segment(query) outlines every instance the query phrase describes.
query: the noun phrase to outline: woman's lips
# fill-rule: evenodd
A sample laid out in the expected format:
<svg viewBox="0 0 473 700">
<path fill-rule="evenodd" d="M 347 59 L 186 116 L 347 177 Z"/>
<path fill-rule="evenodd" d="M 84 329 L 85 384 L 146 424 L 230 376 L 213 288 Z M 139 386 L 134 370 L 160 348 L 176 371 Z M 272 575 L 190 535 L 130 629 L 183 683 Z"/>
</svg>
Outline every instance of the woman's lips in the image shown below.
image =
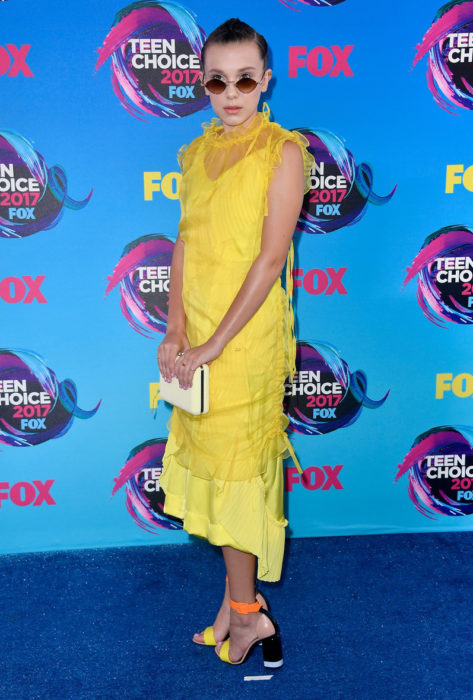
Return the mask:
<svg viewBox="0 0 473 700">
<path fill-rule="evenodd" d="M 232 113 L 236 113 L 240 111 L 241 109 L 241 107 L 231 106 L 224 108 L 226 112 Z"/>
</svg>

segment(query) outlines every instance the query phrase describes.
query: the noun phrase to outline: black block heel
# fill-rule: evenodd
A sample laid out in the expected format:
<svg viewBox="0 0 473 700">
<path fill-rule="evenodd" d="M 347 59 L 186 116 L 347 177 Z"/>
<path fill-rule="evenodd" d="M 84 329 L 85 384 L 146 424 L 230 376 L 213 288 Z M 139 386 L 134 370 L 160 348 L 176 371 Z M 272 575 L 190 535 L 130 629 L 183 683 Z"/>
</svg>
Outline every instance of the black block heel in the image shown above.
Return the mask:
<svg viewBox="0 0 473 700">
<path fill-rule="evenodd" d="M 261 640 L 262 650 L 263 654 L 264 666 L 268 668 L 280 668 L 283 664 L 283 660 L 282 647 L 279 627 L 272 615 L 261 608 L 260 612 L 269 618 L 275 629 L 275 633 L 269 637 L 265 638 Z"/>
<path fill-rule="evenodd" d="M 283 660 L 281 639 L 278 633 L 262 640 L 262 647 L 264 663 L 264 666 L 268 668 L 280 668 L 283 664 Z"/>
</svg>

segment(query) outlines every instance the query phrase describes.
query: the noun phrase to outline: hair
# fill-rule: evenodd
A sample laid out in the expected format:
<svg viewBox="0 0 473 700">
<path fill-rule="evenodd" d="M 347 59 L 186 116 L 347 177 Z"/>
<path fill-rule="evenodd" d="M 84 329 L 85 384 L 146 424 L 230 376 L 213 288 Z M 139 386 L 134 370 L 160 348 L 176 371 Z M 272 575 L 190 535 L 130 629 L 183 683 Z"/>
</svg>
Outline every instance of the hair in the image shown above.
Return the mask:
<svg viewBox="0 0 473 700">
<path fill-rule="evenodd" d="M 265 38 L 249 25 L 237 18 L 232 18 L 227 20 L 210 33 L 203 45 L 201 53 L 201 57 L 202 67 L 204 67 L 206 49 L 211 44 L 226 44 L 235 42 L 254 41 L 257 45 L 264 64 L 264 70 L 266 70 L 268 61 L 268 45 Z"/>
</svg>

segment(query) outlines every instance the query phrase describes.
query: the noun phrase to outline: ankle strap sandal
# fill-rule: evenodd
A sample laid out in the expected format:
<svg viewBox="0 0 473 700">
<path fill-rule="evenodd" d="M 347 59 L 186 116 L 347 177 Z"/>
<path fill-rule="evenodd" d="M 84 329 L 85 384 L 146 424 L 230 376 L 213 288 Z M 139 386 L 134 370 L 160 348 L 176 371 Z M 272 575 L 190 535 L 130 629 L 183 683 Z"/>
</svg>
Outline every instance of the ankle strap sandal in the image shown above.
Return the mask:
<svg viewBox="0 0 473 700">
<path fill-rule="evenodd" d="M 216 650 L 217 654 L 222 661 L 234 665 L 243 663 L 251 650 L 261 644 L 262 648 L 264 665 L 267 668 L 280 668 L 283 664 L 283 658 L 281 641 L 279 628 L 272 615 L 257 602 L 253 603 L 237 602 L 230 599 L 230 607 L 234 610 L 241 614 L 247 614 L 255 612 L 259 612 L 268 618 L 274 628 L 274 632 L 266 637 L 258 637 L 252 640 L 238 661 L 232 661 L 229 656 L 230 648 L 230 640 L 226 639 Z"/>
<path fill-rule="evenodd" d="M 193 638 L 193 642 L 198 645 L 205 646 L 215 646 L 223 640 L 216 640 L 214 632 L 213 625 L 209 625 L 201 633 L 204 641 L 199 641 L 195 639 L 195 635 Z M 261 601 L 261 605 L 264 609 L 269 610 L 270 608 L 269 603 L 260 591 L 256 588 L 256 599 Z M 228 584 L 228 575 L 225 580 Z M 228 631 L 225 635 L 225 640 L 228 635 Z"/>
</svg>

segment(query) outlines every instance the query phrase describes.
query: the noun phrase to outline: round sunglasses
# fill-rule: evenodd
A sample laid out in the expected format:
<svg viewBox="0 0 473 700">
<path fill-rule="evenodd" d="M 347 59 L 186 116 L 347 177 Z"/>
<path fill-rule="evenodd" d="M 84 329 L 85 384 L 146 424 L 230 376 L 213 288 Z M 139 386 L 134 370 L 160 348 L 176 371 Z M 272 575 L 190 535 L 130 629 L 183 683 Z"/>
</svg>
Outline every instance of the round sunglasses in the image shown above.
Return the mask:
<svg viewBox="0 0 473 700">
<path fill-rule="evenodd" d="M 264 80 L 264 73 L 261 80 L 257 81 L 249 77 L 243 77 L 235 81 L 229 81 L 227 82 L 217 77 L 212 78 L 202 84 L 212 93 L 215 94 L 221 94 L 224 92 L 228 85 L 234 84 L 239 91 L 243 93 L 250 93 Z"/>
</svg>

